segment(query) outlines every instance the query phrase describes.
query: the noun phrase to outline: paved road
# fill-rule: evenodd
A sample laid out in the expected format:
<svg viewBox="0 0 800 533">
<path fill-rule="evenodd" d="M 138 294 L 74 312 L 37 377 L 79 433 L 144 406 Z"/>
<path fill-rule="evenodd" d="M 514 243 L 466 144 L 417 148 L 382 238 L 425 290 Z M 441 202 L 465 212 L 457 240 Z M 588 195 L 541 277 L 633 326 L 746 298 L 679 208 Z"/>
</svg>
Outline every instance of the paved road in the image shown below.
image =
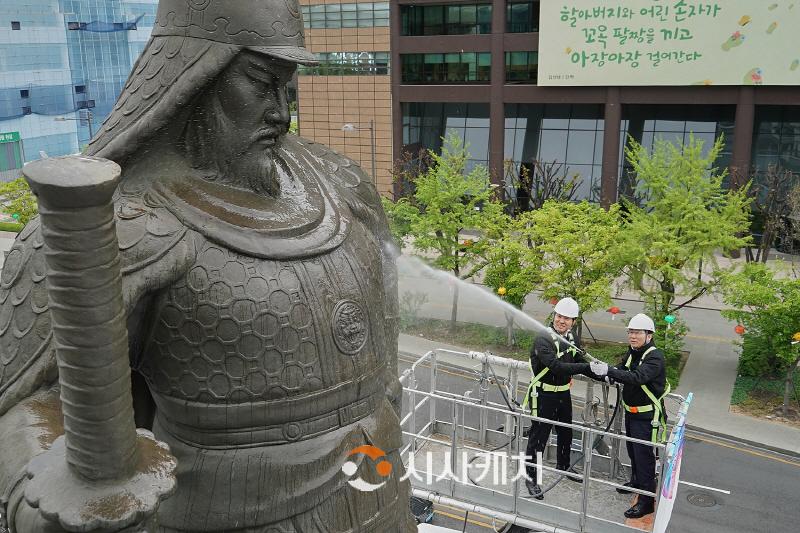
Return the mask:
<svg viewBox="0 0 800 533">
<path fill-rule="evenodd" d="M 800 508 L 797 504 L 797 497 L 800 493 L 800 461 L 738 443 L 699 434 L 692 434 L 686 443 L 680 481 L 700 485 L 704 488 L 681 484 L 669 531 L 676 533 L 751 533 L 757 531 L 768 531 L 772 533 L 795 533 L 800 519 Z M 440 373 L 441 389 L 461 394 L 468 390 L 477 391 L 476 383 L 470 380 L 464 372 L 452 367 Z M 437 508 L 435 523 L 461 531 L 465 513 L 455 509 L 442 506 Z M 471 513 L 468 519 L 466 531 L 484 533 L 491 530 L 491 518 Z M 410 366 L 411 360 L 401 356 L 400 367 L 401 372 Z M 501 400 L 494 387 L 489 394 L 492 401 Z M 424 374 L 420 378 L 421 388 L 427 385 Z M 489 425 L 500 422 L 494 419 Z"/>
</svg>

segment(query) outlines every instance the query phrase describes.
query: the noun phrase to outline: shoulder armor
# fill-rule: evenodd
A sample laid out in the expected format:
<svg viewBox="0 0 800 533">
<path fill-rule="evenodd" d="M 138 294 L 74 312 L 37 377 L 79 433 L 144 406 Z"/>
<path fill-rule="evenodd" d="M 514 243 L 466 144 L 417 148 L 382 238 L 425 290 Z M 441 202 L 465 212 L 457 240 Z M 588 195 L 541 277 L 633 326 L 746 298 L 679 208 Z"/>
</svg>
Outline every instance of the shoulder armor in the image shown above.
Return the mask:
<svg viewBox="0 0 800 533">
<path fill-rule="evenodd" d="M 39 218 L 33 219 L 19 235 L 7 255 L 0 277 L 0 415 L 42 386 L 57 379 L 57 374 L 46 283 L 46 268 L 44 248 Z M 142 293 L 165 283 L 181 269 L 190 254 L 187 246 L 176 247 L 186 236 L 186 228 L 165 208 L 148 204 L 146 197 L 138 198 L 118 195 L 115 208 L 118 240 L 121 254 L 121 266 L 126 307 L 130 310 Z M 147 267 L 166 258 L 172 251 L 179 248 L 179 252 L 166 260 L 167 266 L 148 273 Z M 148 275 L 136 275 L 144 271 Z"/>
<path fill-rule="evenodd" d="M 379 196 L 372 180 L 356 162 L 326 146 L 294 135 L 287 135 L 284 141 L 298 151 L 305 152 L 313 161 L 313 167 L 329 182 L 336 186 L 357 218 L 368 224 L 371 229 L 382 223 L 384 217 Z"/>
<path fill-rule="evenodd" d="M 123 276 L 140 270 L 154 263 L 166 255 L 186 234 L 186 227 L 166 208 L 149 201 L 147 195 L 140 197 L 120 195 L 115 206 L 117 233 L 121 255 L 121 266 Z"/>
<path fill-rule="evenodd" d="M 42 237 L 38 217 L 32 220 L 18 236 L 12 248 L 7 253 L 0 278 L 0 414 L 38 388 L 55 369 L 55 355 L 51 345 L 52 337 L 46 280 L 46 268 Z"/>
</svg>

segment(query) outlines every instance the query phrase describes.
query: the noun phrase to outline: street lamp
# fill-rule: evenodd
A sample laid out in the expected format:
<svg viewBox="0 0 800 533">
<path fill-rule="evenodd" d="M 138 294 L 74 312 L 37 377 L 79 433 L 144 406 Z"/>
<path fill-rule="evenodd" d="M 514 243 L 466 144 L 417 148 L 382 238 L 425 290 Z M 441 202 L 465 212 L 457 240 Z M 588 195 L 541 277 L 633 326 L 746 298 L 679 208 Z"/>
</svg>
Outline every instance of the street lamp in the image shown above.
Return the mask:
<svg viewBox="0 0 800 533">
<path fill-rule="evenodd" d="M 376 167 L 376 145 L 374 124 L 374 120 L 370 119 L 368 126 L 362 127 L 357 124 L 350 123 L 342 124 L 341 131 L 345 132 L 362 131 L 367 128 L 370 131 L 371 147 L 371 172 L 374 186 L 377 186 Z"/>
<path fill-rule="evenodd" d="M 86 110 L 86 118 L 76 117 L 78 118 L 70 117 L 57 117 L 53 120 L 58 121 L 79 121 L 83 122 L 85 120 L 89 128 L 90 140 L 93 138 L 93 114 L 90 110 Z"/>
</svg>

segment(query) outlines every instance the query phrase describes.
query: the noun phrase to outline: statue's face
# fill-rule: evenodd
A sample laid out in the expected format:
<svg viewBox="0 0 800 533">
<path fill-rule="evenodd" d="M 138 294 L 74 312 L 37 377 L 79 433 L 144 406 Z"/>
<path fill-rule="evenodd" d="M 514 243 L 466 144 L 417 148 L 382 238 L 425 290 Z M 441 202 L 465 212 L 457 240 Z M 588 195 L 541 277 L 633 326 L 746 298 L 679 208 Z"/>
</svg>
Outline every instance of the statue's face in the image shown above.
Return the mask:
<svg viewBox="0 0 800 533">
<path fill-rule="evenodd" d="M 291 79 L 296 68 L 295 64 L 246 51 L 237 56 L 220 77 L 217 82 L 218 96 L 221 110 L 225 115 L 233 131 L 227 132 L 244 143 L 238 147 L 243 151 L 257 151 L 273 146 L 278 138 L 288 132 L 290 117 L 287 98 L 286 85 Z"/>
<path fill-rule="evenodd" d="M 183 145 L 193 167 L 205 172 L 210 179 L 274 196 L 279 194 L 279 183 L 273 149 L 281 136 L 288 132 L 290 118 L 287 99 L 286 86 L 296 68 L 295 64 L 246 51 L 239 54 L 200 98 L 184 132 Z"/>
</svg>

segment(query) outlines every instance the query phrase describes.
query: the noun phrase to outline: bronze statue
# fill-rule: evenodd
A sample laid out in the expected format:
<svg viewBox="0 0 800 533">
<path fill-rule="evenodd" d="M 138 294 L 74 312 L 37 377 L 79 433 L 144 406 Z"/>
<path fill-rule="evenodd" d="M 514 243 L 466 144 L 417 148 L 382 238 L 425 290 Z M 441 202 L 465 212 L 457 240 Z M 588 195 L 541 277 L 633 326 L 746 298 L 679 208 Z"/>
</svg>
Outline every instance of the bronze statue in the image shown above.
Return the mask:
<svg viewBox="0 0 800 533">
<path fill-rule="evenodd" d="M 111 113 L 85 154 L 117 162 L 122 169 L 117 188 L 113 169 L 99 159 L 59 160 L 25 170 L 39 198 L 43 216 L 26 227 L 9 253 L 0 280 L 0 517 L 13 531 L 281 532 L 404 532 L 417 530 L 409 510 L 409 484 L 401 479 L 399 412 L 400 388 L 397 378 L 397 302 L 395 265 L 386 247 L 390 235 L 375 187 L 355 163 L 325 147 L 287 133 L 289 121 L 286 87 L 298 63 L 311 64 L 315 57 L 303 48 L 303 27 L 297 0 L 161 0 L 153 33 Z M 147 451 L 131 456 L 131 425 L 124 405 L 114 412 L 113 448 L 120 456 L 98 474 L 80 451 L 102 440 L 101 428 L 81 415 L 100 411 L 88 372 L 103 378 L 99 363 L 78 348 L 123 338 L 127 330 L 135 424 L 168 445 L 178 467 L 162 452 L 158 495 L 150 497 L 148 513 L 130 511 L 126 520 L 66 525 L 64 516 L 45 510 L 41 473 L 66 458 L 70 475 L 84 480 L 129 478 Z M 358 474 L 381 488 L 367 492 L 352 487 L 341 468 L 349 452 L 366 444 L 382 449 L 393 468 L 388 478 L 365 465 Z M 51 174 L 94 173 L 101 164 L 107 180 L 88 180 L 78 189 L 52 185 Z M 107 497 L 103 505 L 87 506 L 93 516 L 112 515 L 125 504 Z M 104 307 L 117 293 L 127 326 L 106 327 L 117 307 Z M 118 275 L 90 282 L 108 261 L 117 262 Z M 54 460 L 52 448 L 64 448 L 60 397 L 65 401 L 66 447 Z M 75 288 L 85 282 L 100 291 L 90 297 Z M 90 370 L 80 371 L 65 354 L 74 353 Z M 102 389 L 110 392 L 121 380 L 107 378 Z M 65 382 L 82 400 L 76 401 L 64 391 Z M 109 191 L 106 200 L 91 192 L 100 187 Z M 92 428 L 94 435 L 81 444 L 84 428 Z M 164 481 L 174 468 L 176 488 Z M 91 254 L 72 249 L 83 243 Z M 148 451 L 165 449 L 141 443 Z"/>
</svg>

